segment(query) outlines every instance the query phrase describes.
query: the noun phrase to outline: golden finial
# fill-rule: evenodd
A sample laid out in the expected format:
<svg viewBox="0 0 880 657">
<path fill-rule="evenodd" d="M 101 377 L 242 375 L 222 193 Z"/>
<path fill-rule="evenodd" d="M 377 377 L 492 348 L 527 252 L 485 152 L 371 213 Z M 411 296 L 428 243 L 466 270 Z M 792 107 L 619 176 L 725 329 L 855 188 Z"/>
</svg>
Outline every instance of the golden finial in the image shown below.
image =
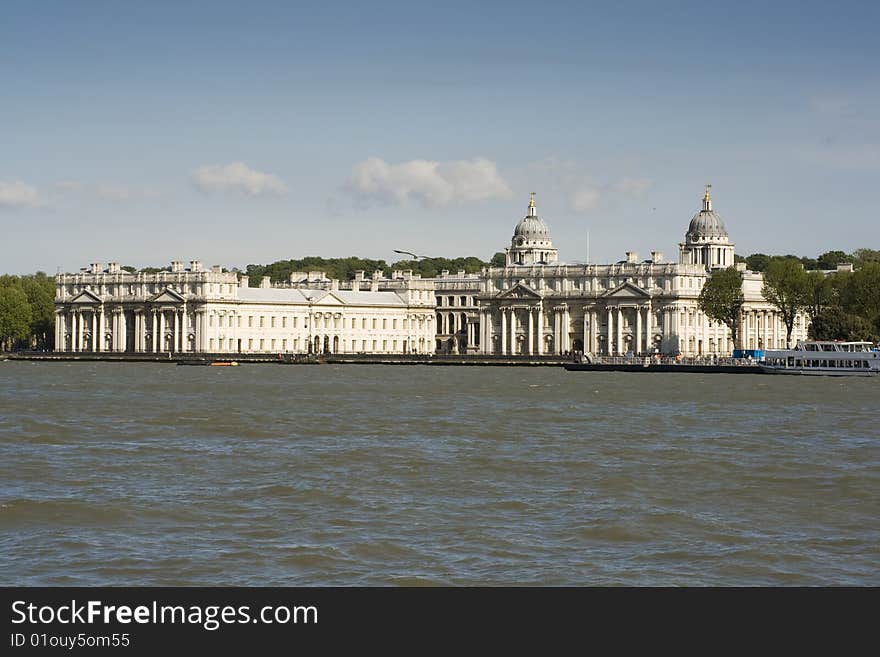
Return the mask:
<svg viewBox="0 0 880 657">
<path fill-rule="evenodd" d="M 534 208 L 535 206 L 535 192 L 530 192 L 530 197 L 529 208 Z"/>
<path fill-rule="evenodd" d="M 704 200 L 707 201 L 711 200 L 710 194 L 710 190 L 712 186 L 711 184 L 706 184 L 705 187 L 705 191 Z"/>
</svg>

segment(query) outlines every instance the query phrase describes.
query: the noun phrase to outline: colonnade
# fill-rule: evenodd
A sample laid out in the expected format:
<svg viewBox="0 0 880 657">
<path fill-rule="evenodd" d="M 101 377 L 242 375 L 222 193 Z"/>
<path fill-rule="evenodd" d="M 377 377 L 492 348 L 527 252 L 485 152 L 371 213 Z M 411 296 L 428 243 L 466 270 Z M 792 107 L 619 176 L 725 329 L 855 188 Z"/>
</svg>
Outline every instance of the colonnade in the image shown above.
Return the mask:
<svg viewBox="0 0 880 657">
<path fill-rule="evenodd" d="M 107 307 L 103 304 L 95 306 L 74 307 L 56 311 L 55 351 L 86 352 L 186 352 L 192 349 L 205 350 L 206 344 L 205 317 L 203 312 L 195 312 L 195 341 L 190 345 L 189 315 L 185 304 L 181 307 L 162 307 L 128 310 L 121 306 Z"/>
</svg>

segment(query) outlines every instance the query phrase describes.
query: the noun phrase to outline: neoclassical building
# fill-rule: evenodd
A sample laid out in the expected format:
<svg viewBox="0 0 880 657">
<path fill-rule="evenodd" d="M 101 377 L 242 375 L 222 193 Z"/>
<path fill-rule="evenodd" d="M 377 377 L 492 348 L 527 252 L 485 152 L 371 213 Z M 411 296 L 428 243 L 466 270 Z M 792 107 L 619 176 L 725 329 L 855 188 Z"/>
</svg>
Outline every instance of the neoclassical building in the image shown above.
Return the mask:
<svg viewBox="0 0 880 657">
<path fill-rule="evenodd" d="M 700 209 L 692 218 L 679 249 L 678 262 L 665 262 L 661 252 L 652 251 L 650 259 L 640 260 L 634 251 L 627 252 L 625 260 L 612 264 L 561 264 L 547 224 L 538 214 L 533 193 L 525 216 L 516 224 L 504 265 L 473 274 L 444 272 L 434 279 L 423 279 L 410 271 L 374 272 L 369 280 L 362 271 L 349 281 L 330 280 L 321 272 L 294 272 L 288 281 L 274 284 L 265 276 L 258 287 L 249 287 L 248 276 L 191 261 L 189 267 L 175 260 L 169 269 L 152 273 L 124 271 L 117 263 L 93 264 L 79 273 L 56 276 L 56 351 L 136 353 L 440 353 L 514 355 L 567 355 L 580 352 L 606 356 L 637 354 L 729 355 L 734 348 L 727 326 L 709 320 L 698 308 L 699 292 L 714 270 L 734 265 L 734 246 L 720 217 L 714 212 L 708 185 Z M 741 265 L 745 300 L 737 347 L 749 349 L 784 348 L 786 328 L 775 309 L 761 296 L 762 277 Z M 807 338 L 807 317 L 799 314 L 791 340 Z"/>
<path fill-rule="evenodd" d="M 382 279 L 380 271 L 367 280 L 362 271 L 354 280 L 343 282 L 327 279 L 322 272 L 295 272 L 286 283 L 272 285 L 266 276 L 258 288 L 249 287 L 248 276 L 222 270 L 218 265 L 206 270 L 195 260 L 185 269 L 182 262 L 175 261 L 168 270 L 154 273 L 128 273 L 112 262 L 105 270 L 99 263 L 78 274 L 59 274 L 56 278 L 56 351 L 135 353 L 282 353 L 433 353 L 435 341 L 433 283 L 406 272 L 395 272 L 391 279 Z"/>
<path fill-rule="evenodd" d="M 480 354 L 538 355 L 580 352 L 610 356 L 634 354 L 730 355 L 734 348 L 728 327 L 710 320 L 699 310 L 697 302 L 701 289 L 715 269 L 734 266 L 734 246 L 720 217 L 714 212 L 708 185 L 700 209 L 692 218 L 680 247 L 678 262 L 665 262 L 661 252 L 652 251 L 650 259 L 640 260 L 635 252 L 627 252 L 626 259 L 614 264 L 560 264 L 546 223 L 537 213 L 533 194 L 525 217 L 516 224 L 504 267 L 484 269 L 478 303 L 478 338 L 465 349 L 478 345 Z M 739 334 L 743 349 L 784 348 L 786 328 L 775 308 L 762 297 L 762 274 L 745 271 L 744 265 L 737 265 L 743 273 L 745 302 Z M 807 319 L 804 313 L 798 316 L 792 340 L 807 338 Z"/>
</svg>

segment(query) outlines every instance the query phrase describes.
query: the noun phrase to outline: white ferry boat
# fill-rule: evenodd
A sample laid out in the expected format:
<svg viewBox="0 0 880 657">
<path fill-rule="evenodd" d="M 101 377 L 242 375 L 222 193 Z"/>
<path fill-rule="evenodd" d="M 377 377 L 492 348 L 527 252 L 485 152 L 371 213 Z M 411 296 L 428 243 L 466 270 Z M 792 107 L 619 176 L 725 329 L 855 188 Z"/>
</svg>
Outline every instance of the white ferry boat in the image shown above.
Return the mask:
<svg viewBox="0 0 880 657">
<path fill-rule="evenodd" d="M 764 373 L 834 376 L 873 376 L 880 375 L 880 352 L 869 342 L 803 341 L 799 341 L 793 350 L 769 350 L 765 352 L 765 359 L 760 365 Z"/>
</svg>

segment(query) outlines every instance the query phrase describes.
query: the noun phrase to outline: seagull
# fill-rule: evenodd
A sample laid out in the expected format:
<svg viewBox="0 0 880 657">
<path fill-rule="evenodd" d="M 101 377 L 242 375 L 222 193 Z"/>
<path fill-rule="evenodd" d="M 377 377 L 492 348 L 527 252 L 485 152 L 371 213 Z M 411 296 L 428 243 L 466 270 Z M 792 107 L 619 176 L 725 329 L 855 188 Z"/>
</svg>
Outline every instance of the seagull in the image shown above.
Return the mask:
<svg viewBox="0 0 880 657">
<path fill-rule="evenodd" d="M 395 249 L 392 251 L 399 254 L 403 254 L 411 256 L 416 260 L 421 259 L 431 259 L 427 256 L 421 256 L 407 251 L 397 250 Z"/>
</svg>

